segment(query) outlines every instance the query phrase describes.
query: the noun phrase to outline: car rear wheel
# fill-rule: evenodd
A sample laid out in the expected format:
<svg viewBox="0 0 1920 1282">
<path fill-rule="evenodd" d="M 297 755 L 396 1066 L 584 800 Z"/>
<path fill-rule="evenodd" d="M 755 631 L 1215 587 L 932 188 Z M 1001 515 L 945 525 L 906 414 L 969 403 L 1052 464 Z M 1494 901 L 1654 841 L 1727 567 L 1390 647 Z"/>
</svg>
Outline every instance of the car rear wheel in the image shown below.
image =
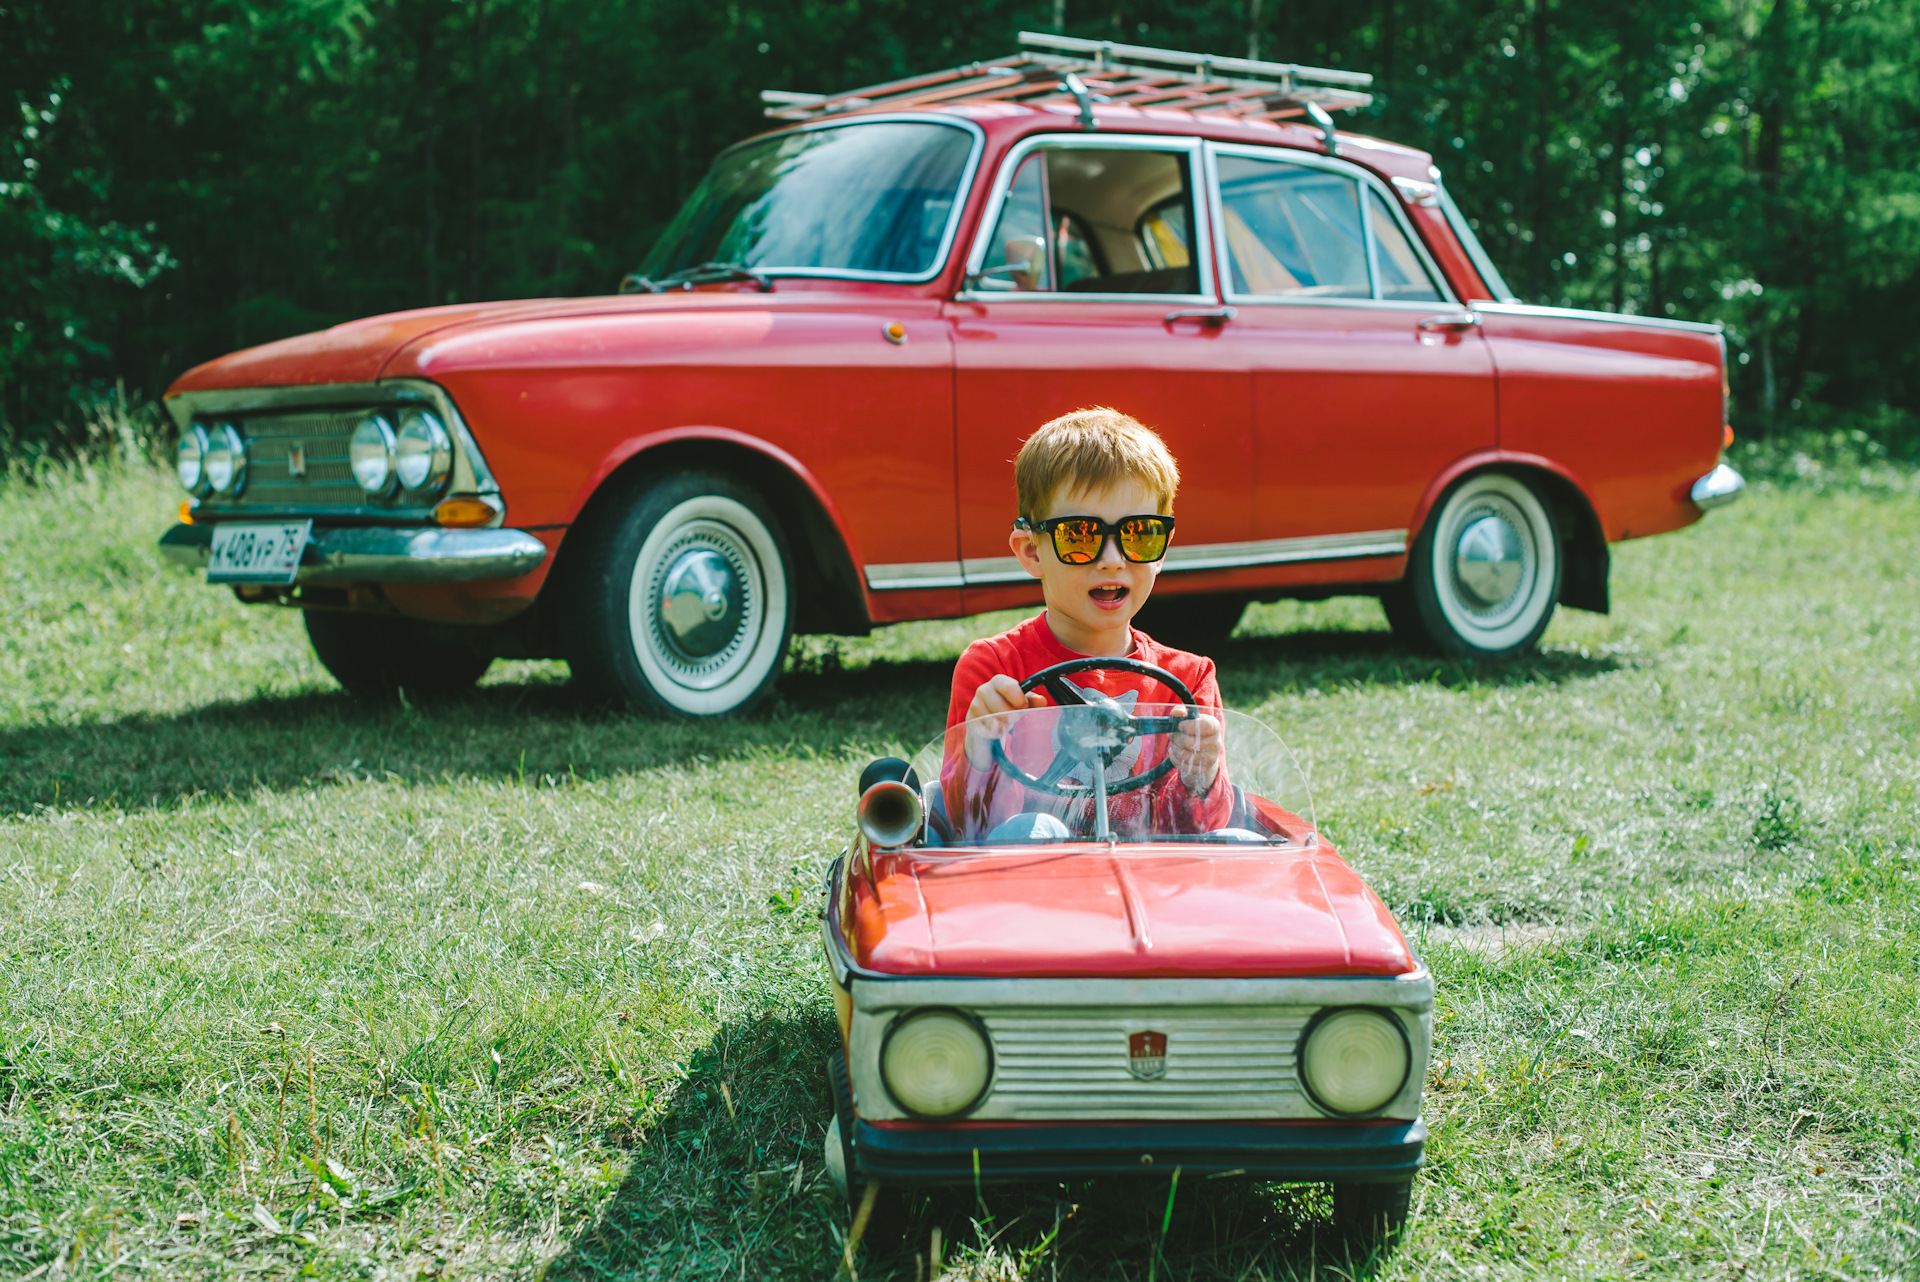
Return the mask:
<svg viewBox="0 0 1920 1282">
<path fill-rule="evenodd" d="M 791 565 L 777 518 L 757 493 L 723 475 L 689 470 L 661 477 L 615 498 L 580 533 L 586 539 L 580 571 L 570 586 L 567 652 L 574 678 L 600 697 L 635 708 L 685 718 L 723 715 L 748 710 L 763 697 L 779 673 L 792 626 Z"/>
<path fill-rule="evenodd" d="M 489 668 L 493 658 L 479 649 L 431 638 L 425 629 L 410 619 L 307 609 L 303 614 L 310 641 L 322 665 L 350 694 L 368 702 L 389 702 L 403 694 L 410 699 L 425 700 L 449 696 L 471 688 Z"/>
<path fill-rule="evenodd" d="M 1332 1185 L 1335 1227 L 1344 1239 L 1356 1248 L 1366 1252 L 1391 1245 L 1403 1231 L 1409 1216 L 1412 1184 L 1411 1180 L 1388 1183 L 1336 1183 Z"/>
<path fill-rule="evenodd" d="M 1510 657 L 1534 648 L 1550 621 L 1560 592 L 1562 561 L 1558 530 L 1543 501 L 1525 481 L 1508 474 L 1487 472 L 1466 477 L 1444 497 L 1411 548 L 1405 580 L 1382 593 L 1382 602 L 1393 630 L 1403 641 L 1456 658 L 1491 659 Z"/>
</svg>

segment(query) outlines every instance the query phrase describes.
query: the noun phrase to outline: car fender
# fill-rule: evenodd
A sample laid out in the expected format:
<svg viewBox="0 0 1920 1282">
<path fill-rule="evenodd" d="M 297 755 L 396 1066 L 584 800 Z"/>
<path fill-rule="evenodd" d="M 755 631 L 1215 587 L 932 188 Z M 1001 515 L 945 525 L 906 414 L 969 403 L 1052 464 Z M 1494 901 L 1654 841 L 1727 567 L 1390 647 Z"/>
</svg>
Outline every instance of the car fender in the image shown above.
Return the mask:
<svg viewBox="0 0 1920 1282">
<path fill-rule="evenodd" d="M 1573 487 L 1585 502 L 1601 529 L 1605 528 L 1604 517 L 1589 488 L 1579 476 L 1562 464 L 1540 455 L 1492 448 L 1472 452 L 1457 459 L 1435 477 L 1424 492 L 1409 521 L 1409 543 L 1418 536 L 1441 497 L 1463 476 L 1471 472 L 1497 466 L 1530 468 L 1550 473 Z"/>
</svg>

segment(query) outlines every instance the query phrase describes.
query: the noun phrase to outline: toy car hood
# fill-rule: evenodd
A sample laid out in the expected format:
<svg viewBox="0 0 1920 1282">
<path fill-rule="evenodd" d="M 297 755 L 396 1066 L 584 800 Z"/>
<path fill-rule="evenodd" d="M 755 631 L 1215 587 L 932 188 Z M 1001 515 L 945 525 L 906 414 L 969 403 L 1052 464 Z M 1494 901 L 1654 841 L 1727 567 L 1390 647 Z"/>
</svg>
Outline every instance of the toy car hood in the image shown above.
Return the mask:
<svg viewBox="0 0 1920 1282">
<path fill-rule="evenodd" d="M 856 851 L 840 922 L 841 945 L 856 968 L 895 976 L 1066 977 L 1173 977 L 1399 976 L 1419 966 L 1386 907 L 1332 848 L 1320 842 L 1311 848 L 1239 853 L 1078 845 L 1041 851 L 1017 848 L 930 859 L 907 852 Z"/>
</svg>

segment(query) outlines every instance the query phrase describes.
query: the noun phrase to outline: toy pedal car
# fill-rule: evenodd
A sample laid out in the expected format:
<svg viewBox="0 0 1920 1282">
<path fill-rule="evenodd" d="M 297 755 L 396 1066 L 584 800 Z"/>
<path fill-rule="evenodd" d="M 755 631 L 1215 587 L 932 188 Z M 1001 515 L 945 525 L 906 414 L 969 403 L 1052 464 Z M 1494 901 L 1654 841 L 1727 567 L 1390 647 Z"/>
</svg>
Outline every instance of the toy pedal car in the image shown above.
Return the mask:
<svg viewBox="0 0 1920 1282">
<path fill-rule="evenodd" d="M 836 1116 L 827 1133 L 827 1164 L 857 1207 L 869 1182 L 883 1188 L 1090 1176 L 1242 1173 L 1261 1180 L 1331 1182 L 1337 1222 L 1357 1238 L 1380 1241 L 1402 1227 L 1427 1136 L 1419 1111 L 1430 1048 L 1433 981 L 1378 898 L 1315 829 L 1306 779 L 1276 733 L 1251 717 L 1179 706 L 1134 706 L 1064 683 L 1063 674 L 1096 667 L 1144 671 L 1184 694 L 1170 673 L 1118 658 L 1062 664 L 1029 678 L 1063 705 L 1002 714 L 951 728 L 913 761 L 878 760 L 861 779 L 858 837 L 828 875 L 823 928 L 843 1049 L 830 1062 Z M 1174 770 L 1169 741 L 1186 719 L 1219 716 L 1226 746 L 1212 790 L 1197 799 Z"/>
</svg>

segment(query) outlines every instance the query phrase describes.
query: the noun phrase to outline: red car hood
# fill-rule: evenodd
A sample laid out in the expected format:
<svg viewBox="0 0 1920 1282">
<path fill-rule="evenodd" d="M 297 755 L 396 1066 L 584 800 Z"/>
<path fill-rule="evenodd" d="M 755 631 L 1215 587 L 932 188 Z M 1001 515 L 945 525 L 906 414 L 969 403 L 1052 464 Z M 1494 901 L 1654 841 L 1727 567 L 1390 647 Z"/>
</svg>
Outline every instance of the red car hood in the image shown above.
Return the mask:
<svg viewBox="0 0 1920 1282">
<path fill-rule="evenodd" d="M 857 966 L 885 974 L 1002 977 L 1210 976 L 1215 977 L 1394 976 L 1414 971 L 1415 961 L 1389 911 L 1337 853 L 1323 845 L 1312 851 L 1221 853 L 1135 852 L 1080 846 L 940 859 L 908 854 L 878 854 L 870 877 L 856 867 L 844 931 Z"/>
<path fill-rule="evenodd" d="M 417 309 L 348 322 L 322 331 L 297 336 L 236 352 L 198 366 L 177 379 L 168 394 L 212 389 L 372 382 L 391 372 L 387 367 L 410 345 L 431 334 L 446 330 L 534 318 L 690 306 L 695 298 L 712 305 L 713 295 L 677 295 L 533 300 Z"/>
</svg>

